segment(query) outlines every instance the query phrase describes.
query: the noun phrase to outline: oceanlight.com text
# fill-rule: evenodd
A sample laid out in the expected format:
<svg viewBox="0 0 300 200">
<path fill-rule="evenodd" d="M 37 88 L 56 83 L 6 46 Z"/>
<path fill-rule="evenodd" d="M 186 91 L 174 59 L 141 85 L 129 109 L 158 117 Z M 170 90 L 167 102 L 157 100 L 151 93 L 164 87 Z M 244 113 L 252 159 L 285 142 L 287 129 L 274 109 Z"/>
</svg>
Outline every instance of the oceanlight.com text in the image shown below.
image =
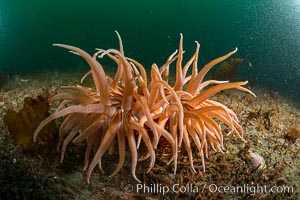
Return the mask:
<svg viewBox="0 0 300 200">
<path fill-rule="evenodd" d="M 175 184 L 172 186 L 165 185 L 158 183 L 153 184 L 137 184 L 135 185 L 131 184 L 127 184 L 124 188 L 125 192 L 143 193 L 156 194 L 160 194 L 165 195 L 169 193 L 201 193 L 208 192 L 212 193 L 233 194 L 237 195 L 240 194 L 249 194 L 251 195 L 267 193 L 293 193 L 295 189 L 291 186 L 283 185 L 279 186 L 275 186 L 259 185 L 260 184 L 254 185 L 245 184 L 234 186 L 226 186 L 214 184 L 205 184 L 201 187 L 193 184 L 184 184 L 186 185 Z"/>
<path fill-rule="evenodd" d="M 272 193 L 293 193 L 294 189 L 292 186 L 288 186 L 284 185 L 280 186 L 276 186 L 258 185 L 260 184 L 254 185 L 244 184 L 236 186 L 225 186 L 213 184 L 212 184 L 205 186 L 210 191 L 208 192 L 215 193 L 234 194 L 239 194 L 245 193 L 253 195 L 257 194 Z"/>
</svg>

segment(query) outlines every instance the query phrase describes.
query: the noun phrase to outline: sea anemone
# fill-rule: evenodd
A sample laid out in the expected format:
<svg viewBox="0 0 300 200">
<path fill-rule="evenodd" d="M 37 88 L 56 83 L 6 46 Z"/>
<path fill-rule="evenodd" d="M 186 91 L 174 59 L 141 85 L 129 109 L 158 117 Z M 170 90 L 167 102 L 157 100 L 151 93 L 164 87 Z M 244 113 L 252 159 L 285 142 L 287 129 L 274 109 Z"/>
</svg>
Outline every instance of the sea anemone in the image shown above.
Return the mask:
<svg viewBox="0 0 300 200">
<path fill-rule="evenodd" d="M 154 63 L 151 70 L 151 79 L 148 83 L 146 70 L 140 63 L 133 59 L 125 56 L 120 35 L 116 31 L 119 41 L 120 49 L 97 50 L 93 56 L 78 48 L 72 46 L 60 44 L 53 45 L 64 48 L 84 58 L 89 65 L 91 69 L 83 78 L 84 79 L 91 74 L 95 88 L 77 85 L 64 87 L 74 92 L 60 93 L 50 98 L 48 102 L 52 103 L 57 101 L 61 102 L 56 111 L 39 125 L 34 134 L 34 140 L 45 125 L 56 118 L 66 117 L 60 126 L 59 135 L 59 144 L 62 143 L 61 160 L 63 160 L 66 148 L 70 141 L 77 143 L 86 141 L 85 161 L 84 169 L 88 169 L 87 174 L 88 183 L 92 172 L 98 163 L 102 172 L 101 162 L 103 155 L 113 149 L 117 141 L 119 154 L 119 162 L 112 176 L 119 172 L 125 161 L 126 138 L 131 153 L 132 161 L 132 174 L 135 179 L 140 182 L 135 174 L 138 157 L 138 149 L 142 141 L 145 145 L 148 153 L 142 159 L 150 159 L 149 172 L 154 165 L 156 157 L 155 150 L 162 137 L 169 142 L 172 149 L 172 156 L 168 162 L 174 164 L 174 174 L 176 173 L 178 150 L 184 142 L 192 170 L 195 171 L 193 164 L 192 150 L 190 140 L 194 141 L 202 160 L 203 170 L 205 170 L 204 157 L 208 157 L 208 140 L 212 149 L 223 152 L 223 135 L 220 127 L 215 120 L 222 122 L 231 128 L 234 133 L 244 141 L 242 128 L 235 113 L 224 105 L 209 99 L 215 94 L 226 89 L 234 88 L 254 94 L 249 90 L 243 87 L 247 82 L 228 83 L 228 81 L 221 81 L 213 80 L 203 81 L 204 77 L 213 66 L 223 61 L 236 52 L 237 48 L 231 52 L 208 63 L 198 73 L 197 64 L 200 44 L 196 42 L 196 51 L 184 66 L 182 62 L 183 58 L 183 36 L 180 34 L 179 50 L 174 52 L 160 68 Z M 112 78 L 105 74 L 103 67 L 97 59 L 105 56 L 109 57 L 117 66 L 116 74 Z M 169 82 L 169 66 L 176 61 L 176 78 L 173 88 Z M 92 152 L 93 158 L 90 163 L 89 159 Z M 191 66 L 191 73 L 187 74 Z M 206 89 L 208 85 L 213 85 Z"/>
</svg>

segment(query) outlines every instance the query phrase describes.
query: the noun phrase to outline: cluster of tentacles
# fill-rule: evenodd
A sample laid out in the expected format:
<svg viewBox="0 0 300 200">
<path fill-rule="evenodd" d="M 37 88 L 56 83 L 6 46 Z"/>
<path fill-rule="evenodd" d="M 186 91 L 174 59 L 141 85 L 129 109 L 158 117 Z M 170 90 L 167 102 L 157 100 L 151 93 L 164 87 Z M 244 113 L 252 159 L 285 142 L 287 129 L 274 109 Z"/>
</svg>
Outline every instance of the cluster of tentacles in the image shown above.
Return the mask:
<svg viewBox="0 0 300 200">
<path fill-rule="evenodd" d="M 152 65 L 151 74 L 151 80 L 147 82 L 147 75 L 143 66 L 132 58 L 128 58 L 124 54 L 121 38 L 117 32 L 121 50 L 111 49 L 106 50 L 100 49 L 92 56 L 77 47 L 60 44 L 53 45 L 65 48 L 85 59 L 89 65 L 91 69 L 83 78 L 91 74 L 95 88 L 80 86 L 64 86 L 72 92 L 60 93 L 50 98 L 48 102 L 52 103 L 57 101 L 61 102 L 56 111 L 39 125 L 34 134 L 34 140 L 45 125 L 56 118 L 66 117 L 60 127 L 59 136 L 62 145 L 61 160 L 63 159 L 67 146 L 71 141 L 75 143 L 86 141 L 86 148 L 84 169 L 88 169 L 87 175 L 88 183 L 94 167 L 98 164 L 102 171 L 101 162 L 103 155 L 118 146 L 119 156 L 119 162 L 112 176 L 116 174 L 123 166 L 125 159 L 126 139 L 130 150 L 132 159 L 132 173 L 135 179 L 139 181 L 135 174 L 138 157 L 138 149 L 142 141 L 149 152 L 142 159 L 150 159 L 149 172 L 154 165 L 156 157 L 155 150 L 162 137 L 169 142 L 173 153 L 168 163 L 174 163 L 174 173 L 176 173 L 178 150 L 184 142 L 191 167 L 195 172 L 193 165 L 193 157 L 190 141 L 194 142 L 199 152 L 198 153 L 202 160 L 203 168 L 205 170 L 204 158 L 208 156 L 208 144 L 217 151 L 223 151 L 223 135 L 220 127 L 215 120 L 218 120 L 229 126 L 234 133 L 243 140 L 242 134 L 243 130 L 239 124 L 237 116 L 233 111 L 222 104 L 209 99 L 215 94 L 226 89 L 234 88 L 254 94 L 243 86 L 248 81 L 231 83 L 214 80 L 203 81 L 204 77 L 213 66 L 229 57 L 237 51 L 237 49 L 208 63 L 198 73 L 197 66 L 198 54 L 200 45 L 196 41 L 196 51 L 186 64 L 182 65 L 183 53 L 183 36 L 180 37 L 179 49 L 174 52 L 160 68 L 155 64 Z M 97 60 L 102 58 L 106 55 L 117 64 L 117 71 L 113 78 L 106 75 L 102 66 Z M 173 88 L 169 84 L 169 70 L 170 64 L 176 62 L 176 78 Z M 90 155 L 93 154 L 93 158 L 90 163 Z"/>
</svg>

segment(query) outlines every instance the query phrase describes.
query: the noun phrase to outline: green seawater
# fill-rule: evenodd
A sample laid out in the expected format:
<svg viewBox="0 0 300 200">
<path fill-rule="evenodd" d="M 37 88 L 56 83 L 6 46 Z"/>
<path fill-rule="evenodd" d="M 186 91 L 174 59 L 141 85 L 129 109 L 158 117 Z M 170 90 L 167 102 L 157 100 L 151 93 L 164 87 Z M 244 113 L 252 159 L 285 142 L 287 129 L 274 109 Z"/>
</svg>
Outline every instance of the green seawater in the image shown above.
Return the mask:
<svg viewBox="0 0 300 200">
<path fill-rule="evenodd" d="M 151 0 L 116 0 L 112 1 L 96 0 L 81 1 L 77 0 L 55 0 L 49 1 L 35 0 L 0 0 L 0 70 L 7 74 L 14 73 L 31 73 L 41 71 L 74 70 L 87 67 L 82 59 L 52 45 L 54 43 L 61 43 L 73 45 L 81 48 L 90 53 L 94 53 L 94 48 L 118 48 L 118 41 L 114 30 L 118 31 L 122 38 L 126 55 L 139 61 L 149 70 L 152 63 L 163 64 L 167 57 L 178 48 L 179 34 L 184 33 L 184 47 L 186 59 L 193 53 L 196 39 L 201 45 L 199 59 L 199 68 L 214 58 L 223 55 L 238 46 L 239 52 L 233 57 L 248 58 L 253 64 L 253 70 L 242 67 L 239 75 L 241 80 L 249 80 L 250 85 L 265 87 L 279 92 L 284 95 L 299 100 L 300 90 L 300 0 L 294 0 Z"/>
</svg>

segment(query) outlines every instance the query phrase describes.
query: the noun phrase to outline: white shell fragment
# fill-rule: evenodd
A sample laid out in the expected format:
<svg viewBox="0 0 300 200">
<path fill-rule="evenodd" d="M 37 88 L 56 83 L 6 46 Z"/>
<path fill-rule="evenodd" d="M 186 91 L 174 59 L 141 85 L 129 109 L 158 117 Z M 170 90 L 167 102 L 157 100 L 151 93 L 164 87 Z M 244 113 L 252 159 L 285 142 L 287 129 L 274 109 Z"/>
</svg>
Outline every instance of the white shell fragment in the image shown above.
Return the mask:
<svg viewBox="0 0 300 200">
<path fill-rule="evenodd" d="M 266 168 L 266 164 L 264 158 L 258 154 L 251 151 L 248 151 L 245 156 L 248 163 L 252 165 L 252 167 L 253 167 L 259 170 L 262 170 Z"/>
</svg>

